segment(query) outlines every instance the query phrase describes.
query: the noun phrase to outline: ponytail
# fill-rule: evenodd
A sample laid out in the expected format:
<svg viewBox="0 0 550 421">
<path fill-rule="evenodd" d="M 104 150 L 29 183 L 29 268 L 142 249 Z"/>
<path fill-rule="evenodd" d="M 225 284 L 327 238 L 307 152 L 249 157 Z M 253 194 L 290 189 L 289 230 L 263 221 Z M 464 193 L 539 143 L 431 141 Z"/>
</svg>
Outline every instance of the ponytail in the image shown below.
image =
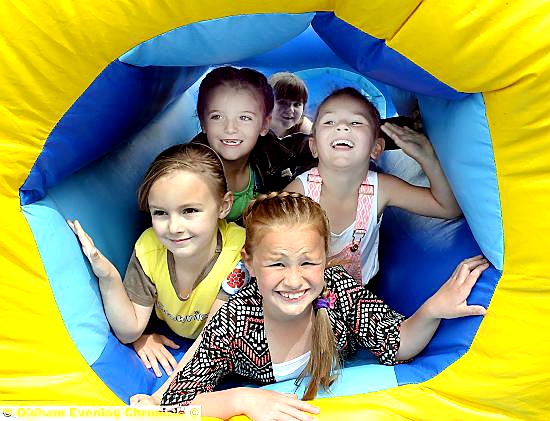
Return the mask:
<svg viewBox="0 0 550 421">
<path fill-rule="evenodd" d="M 316 313 L 313 327 L 311 353 L 309 361 L 307 365 L 296 381 L 299 385 L 307 375 L 310 379 L 302 400 L 309 400 L 314 399 L 320 387 L 326 392 L 338 376 L 338 372 L 341 366 L 341 360 L 336 346 L 336 342 L 330 321 L 327 309 L 329 306 L 329 291 L 325 287 L 320 297 L 314 302 L 314 306 Z"/>
</svg>

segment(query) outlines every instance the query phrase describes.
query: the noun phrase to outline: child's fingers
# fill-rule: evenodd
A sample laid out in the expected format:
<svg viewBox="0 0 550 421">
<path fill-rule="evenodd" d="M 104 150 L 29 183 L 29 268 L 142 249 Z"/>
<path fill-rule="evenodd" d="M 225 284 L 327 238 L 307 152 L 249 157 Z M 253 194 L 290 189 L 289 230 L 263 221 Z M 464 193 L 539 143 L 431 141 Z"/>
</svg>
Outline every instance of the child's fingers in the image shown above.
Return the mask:
<svg viewBox="0 0 550 421">
<path fill-rule="evenodd" d="M 179 345 L 172 340 L 163 335 L 159 335 L 161 340 L 162 344 L 169 347 L 173 349 L 179 349 L 180 347 Z"/>
<path fill-rule="evenodd" d="M 164 347 L 162 347 L 160 351 L 161 355 L 157 356 L 158 361 L 159 361 L 165 370 L 165 371 L 168 375 L 172 374 L 173 369 L 177 368 L 177 363 L 175 359 L 169 351 Z"/>
<path fill-rule="evenodd" d="M 486 308 L 480 305 L 467 305 L 465 309 L 464 316 L 466 316 L 485 315 L 487 311 Z"/>
<path fill-rule="evenodd" d="M 484 263 L 477 266 L 473 269 L 469 273 L 462 282 L 463 294 L 469 295 L 472 289 L 480 277 L 483 272 L 489 267 L 489 263 Z"/>
<path fill-rule="evenodd" d="M 137 404 L 143 399 L 144 395 L 142 394 L 137 394 L 132 396 L 131 395 L 130 401 L 130 405 L 135 405 Z"/>
<path fill-rule="evenodd" d="M 313 419 L 309 414 L 317 414 L 320 412 L 319 408 L 308 403 L 297 399 L 293 399 L 288 401 L 285 409 L 280 412 L 282 412 L 290 417 L 285 419 L 308 421 Z"/>
<path fill-rule="evenodd" d="M 485 264 L 487 261 L 482 255 L 478 255 L 470 258 L 465 259 L 458 264 L 450 278 L 451 279 L 458 279 L 461 283 L 464 282 L 471 272 L 474 269 L 481 264 Z"/>
<path fill-rule="evenodd" d="M 143 350 L 141 350 L 137 352 L 137 353 L 145 367 L 148 369 L 151 369 L 151 364 L 148 357 L 147 353 Z"/>
<path fill-rule="evenodd" d="M 137 395 L 133 395 L 130 399 L 130 405 L 155 405 L 159 404 L 155 400 L 153 396 L 148 395 L 144 394 L 135 394 Z"/>
<path fill-rule="evenodd" d="M 162 372 L 160 369 L 157 359 L 156 358 L 154 359 L 150 359 L 151 364 L 151 368 L 156 376 L 157 377 L 162 377 Z"/>
</svg>

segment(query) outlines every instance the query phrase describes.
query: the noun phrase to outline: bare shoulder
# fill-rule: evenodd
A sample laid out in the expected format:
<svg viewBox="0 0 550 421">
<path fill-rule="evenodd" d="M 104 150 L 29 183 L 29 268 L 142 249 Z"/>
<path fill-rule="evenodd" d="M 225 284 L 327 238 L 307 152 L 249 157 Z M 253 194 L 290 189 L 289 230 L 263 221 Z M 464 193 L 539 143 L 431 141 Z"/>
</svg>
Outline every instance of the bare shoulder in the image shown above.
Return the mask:
<svg viewBox="0 0 550 421">
<path fill-rule="evenodd" d="M 301 181 L 297 179 L 296 179 L 291 182 L 291 183 L 287 185 L 284 191 L 291 192 L 296 192 L 302 194 L 304 194 L 304 189 Z"/>
</svg>

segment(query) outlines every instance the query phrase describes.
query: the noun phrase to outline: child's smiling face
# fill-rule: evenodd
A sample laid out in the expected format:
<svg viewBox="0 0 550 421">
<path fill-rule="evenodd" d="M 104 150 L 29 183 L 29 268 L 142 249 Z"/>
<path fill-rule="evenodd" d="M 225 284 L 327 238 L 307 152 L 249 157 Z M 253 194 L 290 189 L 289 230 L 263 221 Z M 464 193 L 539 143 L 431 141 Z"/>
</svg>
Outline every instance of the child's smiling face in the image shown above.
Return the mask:
<svg viewBox="0 0 550 421">
<path fill-rule="evenodd" d="M 301 121 L 304 110 L 304 104 L 300 101 L 287 98 L 280 98 L 275 101 L 272 117 L 272 126 L 275 128 L 281 129 L 285 131 L 297 125 Z M 278 133 L 276 134 L 280 135 L 283 133 Z"/>
<path fill-rule="evenodd" d="M 219 85 L 208 96 L 204 113 L 201 117 L 203 129 L 207 136 L 209 145 L 219 154 L 223 161 L 247 160 L 260 135 L 265 135 L 269 129 L 270 116 L 265 116 L 264 104 L 259 94 L 252 88 Z"/>
<path fill-rule="evenodd" d="M 324 240 L 316 229 L 307 225 L 280 225 L 273 229 L 269 229 L 254 248 L 252 255 L 244 255 L 244 259 L 251 275 L 257 278 L 258 287 L 263 299 L 264 316 L 287 321 L 299 317 L 308 317 L 312 308 L 312 303 L 321 293 L 325 285 L 324 272 L 326 257 Z"/>
<path fill-rule="evenodd" d="M 218 219 L 225 217 L 226 210 L 231 205 L 224 196 L 221 205 L 204 176 L 188 171 L 178 170 L 161 177 L 152 185 L 148 198 L 148 203 L 152 221 L 152 228 L 162 244 L 178 258 L 189 258 L 212 248 L 216 240 Z"/>
<path fill-rule="evenodd" d="M 317 155 L 321 164 L 346 167 L 356 163 L 368 163 L 370 157 L 376 158 L 378 140 L 376 136 L 377 130 L 366 106 L 359 100 L 349 96 L 342 95 L 330 99 L 323 104 L 318 113 L 314 128 L 314 134 L 310 144 L 313 153 Z"/>
</svg>

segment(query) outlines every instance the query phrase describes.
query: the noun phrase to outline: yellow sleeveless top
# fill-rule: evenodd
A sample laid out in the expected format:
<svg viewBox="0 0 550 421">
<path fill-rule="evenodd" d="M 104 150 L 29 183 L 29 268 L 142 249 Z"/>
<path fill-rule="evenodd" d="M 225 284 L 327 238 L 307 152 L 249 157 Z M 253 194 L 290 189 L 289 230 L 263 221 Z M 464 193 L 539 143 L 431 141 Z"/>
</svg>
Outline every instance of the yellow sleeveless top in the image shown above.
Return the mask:
<svg viewBox="0 0 550 421">
<path fill-rule="evenodd" d="M 152 228 L 145 231 L 138 240 L 135 246 L 135 251 L 144 272 L 155 286 L 157 291 L 157 298 L 155 304 L 155 310 L 158 317 L 166 322 L 173 331 L 183 337 L 194 339 L 199 335 L 208 316 L 211 307 L 219 292 L 223 282 L 227 282 L 228 277 L 239 263 L 241 258 L 241 250 L 244 244 L 245 232 L 243 228 L 233 223 L 228 223 L 224 220 L 220 220 L 218 225 L 222 238 L 222 250 L 210 272 L 194 289 L 188 299 L 184 301 L 180 300 L 174 288 L 169 274 L 167 250 L 159 241 Z"/>
</svg>

